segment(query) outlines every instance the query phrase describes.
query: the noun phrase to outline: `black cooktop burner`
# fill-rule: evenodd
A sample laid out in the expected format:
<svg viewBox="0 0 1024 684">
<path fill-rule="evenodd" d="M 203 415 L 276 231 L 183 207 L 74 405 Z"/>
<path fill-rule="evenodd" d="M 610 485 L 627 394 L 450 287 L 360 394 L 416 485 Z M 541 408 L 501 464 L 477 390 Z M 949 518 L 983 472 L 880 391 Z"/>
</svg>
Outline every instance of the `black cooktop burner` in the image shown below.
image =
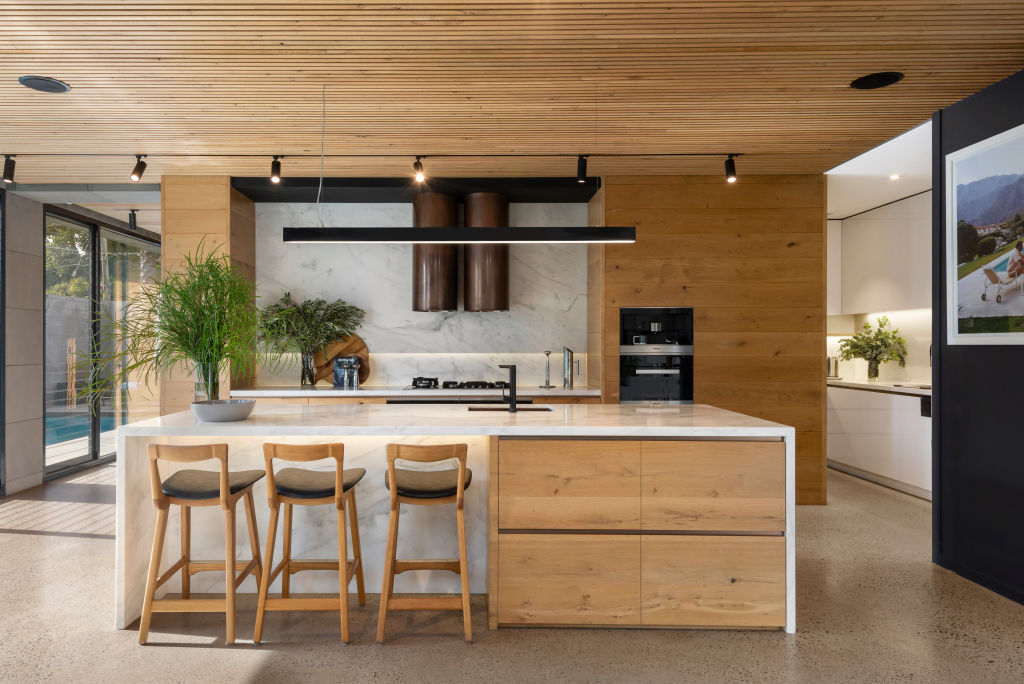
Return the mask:
<svg viewBox="0 0 1024 684">
<path fill-rule="evenodd" d="M 507 381 L 445 381 L 439 386 L 446 389 L 506 389 L 508 385 Z M 436 378 L 424 378 L 418 377 L 413 379 L 412 387 L 420 389 L 435 389 L 439 387 L 438 382 Z"/>
</svg>

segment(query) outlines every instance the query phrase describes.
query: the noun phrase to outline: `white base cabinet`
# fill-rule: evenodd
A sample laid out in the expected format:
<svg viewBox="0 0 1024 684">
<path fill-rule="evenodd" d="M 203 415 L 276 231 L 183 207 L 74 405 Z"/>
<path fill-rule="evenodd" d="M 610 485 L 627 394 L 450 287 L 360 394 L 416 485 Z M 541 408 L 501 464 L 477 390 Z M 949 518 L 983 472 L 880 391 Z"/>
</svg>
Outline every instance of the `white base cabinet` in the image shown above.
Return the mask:
<svg viewBox="0 0 1024 684">
<path fill-rule="evenodd" d="M 931 418 L 921 416 L 922 397 L 829 386 L 827 390 L 828 461 L 831 466 L 931 500 Z"/>
</svg>

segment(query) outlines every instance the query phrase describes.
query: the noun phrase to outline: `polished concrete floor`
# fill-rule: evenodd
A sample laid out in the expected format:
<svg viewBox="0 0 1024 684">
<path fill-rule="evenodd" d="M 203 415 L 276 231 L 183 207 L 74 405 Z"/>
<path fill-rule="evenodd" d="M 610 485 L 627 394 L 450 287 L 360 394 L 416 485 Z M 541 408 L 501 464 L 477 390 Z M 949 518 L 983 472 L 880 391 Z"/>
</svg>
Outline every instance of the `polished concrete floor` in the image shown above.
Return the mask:
<svg viewBox="0 0 1024 684">
<path fill-rule="evenodd" d="M 829 474 L 830 506 L 798 508 L 798 633 L 718 631 L 508 629 L 486 631 L 483 599 L 474 602 L 475 644 L 463 643 L 458 613 L 398 613 L 389 621 L 389 643 L 375 644 L 376 598 L 353 612 L 352 645 L 340 645 L 335 614 L 270 615 L 263 645 L 249 643 L 255 613 L 251 601 L 241 602 L 238 645 L 224 644 L 222 615 L 155 615 L 150 647 L 138 647 L 136 630 L 112 630 L 114 501 L 113 466 L 106 466 L 0 501 L 0 680 L 23 681 L 269 682 L 274 681 L 672 682 L 691 681 L 876 681 L 967 682 L 1024 681 L 1024 608 L 930 563 L 930 504 L 835 472 Z"/>
</svg>

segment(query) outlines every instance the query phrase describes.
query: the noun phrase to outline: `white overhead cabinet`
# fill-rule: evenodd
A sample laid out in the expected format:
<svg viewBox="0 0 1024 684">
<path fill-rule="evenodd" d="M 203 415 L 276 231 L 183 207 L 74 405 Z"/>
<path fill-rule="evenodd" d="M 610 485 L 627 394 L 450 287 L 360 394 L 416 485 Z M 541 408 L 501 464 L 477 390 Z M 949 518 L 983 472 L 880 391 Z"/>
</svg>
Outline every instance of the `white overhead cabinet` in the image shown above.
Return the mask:
<svg viewBox="0 0 1024 684">
<path fill-rule="evenodd" d="M 926 308 L 931 306 L 931 191 L 842 220 L 840 232 L 841 296 L 840 311 L 835 312 L 831 290 L 833 273 L 830 265 L 829 278 L 830 289 L 828 313 L 859 314 L 874 312 Z M 829 256 L 831 261 L 833 246 L 829 244 Z M 833 236 L 830 220 L 829 239 Z"/>
</svg>

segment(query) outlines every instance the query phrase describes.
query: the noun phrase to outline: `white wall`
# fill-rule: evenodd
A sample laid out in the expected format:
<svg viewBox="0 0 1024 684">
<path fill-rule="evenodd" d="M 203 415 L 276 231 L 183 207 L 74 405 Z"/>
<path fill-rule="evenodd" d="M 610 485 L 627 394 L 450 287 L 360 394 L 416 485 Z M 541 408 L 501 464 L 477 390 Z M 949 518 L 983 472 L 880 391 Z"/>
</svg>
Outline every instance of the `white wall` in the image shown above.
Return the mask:
<svg viewBox="0 0 1024 684">
<path fill-rule="evenodd" d="M 894 361 L 880 365 L 879 380 L 883 382 L 898 382 L 931 383 L 930 353 L 932 316 L 931 309 L 915 309 L 913 310 L 875 312 L 870 314 L 853 316 L 854 331 L 859 331 L 866 321 L 876 328 L 880 316 L 888 317 L 891 328 L 896 328 L 905 340 L 907 350 L 906 367 L 901 368 Z M 867 381 L 867 362 L 859 358 L 848 361 L 839 361 L 839 375 L 843 380 Z M 839 343 L 844 337 L 830 335 L 827 339 L 827 356 L 838 356 Z"/>
<path fill-rule="evenodd" d="M 284 244 L 281 231 L 284 226 L 319 226 L 315 204 L 256 204 L 256 275 L 260 305 L 267 305 L 289 290 L 295 298 L 343 299 L 368 311 L 365 323 L 357 332 L 369 346 L 373 371 L 368 385 L 407 385 L 413 375 L 439 376 L 443 379 L 502 379 L 504 372 L 497 368 L 498 363 L 517 362 L 522 384 L 541 383 L 544 370 L 544 350 L 553 350 L 553 378 L 560 379 L 561 349 L 564 344 L 575 351 L 585 369 L 587 289 L 587 250 L 585 245 L 512 245 L 510 252 L 511 309 L 507 312 L 472 313 L 463 311 L 438 313 L 412 312 L 412 245 Z M 321 207 L 326 226 L 412 226 L 412 204 L 328 204 Z M 587 204 L 511 204 L 510 221 L 511 226 L 587 226 Z M 257 377 L 260 384 L 297 384 L 298 370 L 293 364 L 275 372 L 263 368 Z"/>
<path fill-rule="evenodd" d="M 842 314 L 862 314 L 872 312 L 927 308 L 931 307 L 931 191 L 841 221 Z"/>
<path fill-rule="evenodd" d="M 6 371 L 5 424 L 5 470 L 3 477 L 7 495 L 42 483 L 44 465 L 43 426 L 43 367 L 44 213 L 42 204 L 8 193 L 6 197 L 5 258 L 6 311 L 5 330 Z"/>
</svg>

